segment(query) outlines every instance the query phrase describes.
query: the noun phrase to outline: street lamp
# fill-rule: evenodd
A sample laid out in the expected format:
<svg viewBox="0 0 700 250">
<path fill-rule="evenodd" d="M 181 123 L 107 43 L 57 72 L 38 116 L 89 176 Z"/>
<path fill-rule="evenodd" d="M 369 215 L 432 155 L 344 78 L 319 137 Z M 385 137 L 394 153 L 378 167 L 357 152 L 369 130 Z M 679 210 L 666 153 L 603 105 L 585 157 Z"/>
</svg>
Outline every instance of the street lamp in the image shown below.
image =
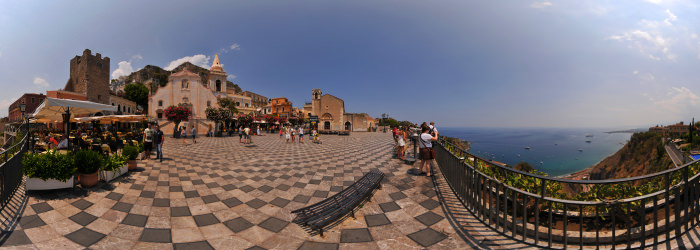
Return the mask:
<svg viewBox="0 0 700 250">
<path fill-rule="evenodd" d="M 25 126 L 25 135 L 29 135 L 28 121 L 26 113 L 26 105 L 23 101 L 20 105 L 20 110 L 22 114 L 22 118 Z M 27 151 L 29 148 L 29 143 L 27 143 Z M 21 138 L 17 138 L 15 139 L 19 139 Z M 28 136 L 27 138 L 29 138 Z"/>
<path fill-rule="evenodd" d="M 71 114 L 70 113 L 69 109 L 65 109 L 67 110 L 65 112 L 61 114 L 62 116 L 65 132 L 64 131 L 68 144 L 67 146 L 70 150 L 70 140 L 68 140 L 69 136 L 69 123 Z"/>
<path fill-rule="evenodd" d="M 383 132 L 386 133 L 386 118 L 388 118 L 388 114 L 384 113 L 382 114 L 383 124 Z"/>
</svg>

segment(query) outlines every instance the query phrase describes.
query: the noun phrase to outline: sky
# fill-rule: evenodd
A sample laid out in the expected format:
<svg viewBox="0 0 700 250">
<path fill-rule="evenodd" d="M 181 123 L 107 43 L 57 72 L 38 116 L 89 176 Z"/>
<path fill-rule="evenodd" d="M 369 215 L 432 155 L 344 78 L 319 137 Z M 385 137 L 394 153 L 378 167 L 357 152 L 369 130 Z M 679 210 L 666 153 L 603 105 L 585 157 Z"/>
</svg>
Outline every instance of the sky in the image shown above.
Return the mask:
<svg viewBox="0 0 700 250">
<path fill-rule="evenodd" d="M 242 88 L 271 98 L 288 97 L 297 108 L 311 101 L 312 89 L 319 88 L 325 93 L 344 99 L 346 112 L 366 113 L 379 118 L 383 112 L 396 119 L 415 122 L 435 121 L 437 126 L 462 127 L 582 127 L 635 128 L 691 120 L 700 110 L 700 15 L 697 2 L 664 0 L 632 1 L 464 1 L 168 1 L 26 1 L 0 0 L 0 116 L 7 116 L 7 107 L 24 93 L 36 93 L 63 88 L 69 76 L 69 60 L 87 49 L 111 58 L 112 78 L 127 74 L 151 64 L 170 70 L 186 60 L 209 69 L 216 53 L 230 79 Z"/>
</svg>

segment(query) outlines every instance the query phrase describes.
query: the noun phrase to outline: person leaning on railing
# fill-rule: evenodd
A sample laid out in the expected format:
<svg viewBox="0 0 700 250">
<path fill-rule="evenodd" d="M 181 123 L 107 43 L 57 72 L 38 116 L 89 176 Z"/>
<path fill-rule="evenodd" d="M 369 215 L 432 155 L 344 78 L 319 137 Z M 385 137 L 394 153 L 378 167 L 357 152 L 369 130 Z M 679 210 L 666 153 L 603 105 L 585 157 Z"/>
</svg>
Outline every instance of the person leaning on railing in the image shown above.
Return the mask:
<svg viewBox="0 0 700 250">
<path fill-rule="evenodd" d="M 418 143 L 420 148 L 420 155 L 422 160 L 420 170 L 419 168 L 421 176 L 424 172 L 429 178 L 431 175 L 431 168 L 430 163 L 435 157 L 435 153 L 432 148 L 432 142 L 437 141 L 438 137 L 433 135 L 429 134 L 430 128 L 427 126 L 422 126 L 421 130 L 421 134 L 418 139 Z M 426 171 L 422 170 L 426 168 Z"/>
</svg>

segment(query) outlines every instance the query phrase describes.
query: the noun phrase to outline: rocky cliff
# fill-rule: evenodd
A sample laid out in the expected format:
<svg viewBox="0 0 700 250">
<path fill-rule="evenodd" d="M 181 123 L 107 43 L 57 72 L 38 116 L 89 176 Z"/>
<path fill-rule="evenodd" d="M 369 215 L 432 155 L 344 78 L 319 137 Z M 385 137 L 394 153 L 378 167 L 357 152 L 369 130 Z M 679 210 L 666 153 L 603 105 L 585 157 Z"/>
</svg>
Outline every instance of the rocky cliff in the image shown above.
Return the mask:
<svg viewBox="0 0 700 250">
<path fill-rule="evenodd" d="M 670 158 L 666 153 L 662 141 L 661 135 L 649 132 L 641 132 L 633 134 L 630 140 L 617 152 L 592 167 L 590 171 L 590 179 L 614 179 L 638 176 L 649 174 L 675 167 Z"/>
<path fill-rule="evenodd" d="M 125 82 L 129 83 L 134 81 L 137 82 L 146 83 L 153 80 L 157 80 L 161 87 L 167 85 L 169 74 L 185 69 L 200 76 L 202 83 L 206 83 L 210 73 L 210 70 L 200 67 L 189 62 L 185 62 L 170 71 L 161 68 L 153 65 L 148 65 L 141 69 L 132 73 L 126 77 Z M 227 88 L 233 88 L 238 93 L 242 92 L 241 88 L 236 84 L 230 81 L 227 81 Z M 155 92 L 156 86 L 150 86 L 152 92 Z"/>
</svg>

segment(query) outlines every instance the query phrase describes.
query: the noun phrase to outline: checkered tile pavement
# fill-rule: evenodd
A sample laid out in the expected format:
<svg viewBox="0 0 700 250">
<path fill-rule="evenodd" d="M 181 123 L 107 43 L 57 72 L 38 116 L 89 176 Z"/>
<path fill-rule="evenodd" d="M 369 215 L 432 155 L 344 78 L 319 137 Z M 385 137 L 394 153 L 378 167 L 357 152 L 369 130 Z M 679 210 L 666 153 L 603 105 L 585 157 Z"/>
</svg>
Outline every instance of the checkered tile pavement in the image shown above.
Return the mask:
<svg viewBox="0 0 700 250">
<path fill-rule="evenodd" d="M 464 249 L 468 246 L 458 237 L 443 213 L 429 177 L 407 175 L 411 167 L 392 157 L 391 135 L 382 133 L 354 133 L 349 136 L 322 135 L 323 144 L 305 143 L 287 143 L 274 135 L 254 137 L 252 144 L 240 144 L 237 137 L 221 138 L 199 138 L 195 145 L 188 139 L 186 146 L 181 139 L 168 138 L 164 145 L 164 161 L 139 161 L 137 170 L 112 182 L 88 190 L 86 195 L 79 195 L 68 190 L 29 193 L 28 201 L 18 225 L 1 246 L 12 248 L 57 249 L 340 249 Z M 375 193 L 372 199 L 361 207 L 354 218 L 349 218 L 320 236 L 307 233 L 303 228 L 291 222 L 294 217 L 290 211 L 315 203 L 337 193 L 372 169 L 378 169 L 386 174 L 382 188 Z"/>
</svg>

